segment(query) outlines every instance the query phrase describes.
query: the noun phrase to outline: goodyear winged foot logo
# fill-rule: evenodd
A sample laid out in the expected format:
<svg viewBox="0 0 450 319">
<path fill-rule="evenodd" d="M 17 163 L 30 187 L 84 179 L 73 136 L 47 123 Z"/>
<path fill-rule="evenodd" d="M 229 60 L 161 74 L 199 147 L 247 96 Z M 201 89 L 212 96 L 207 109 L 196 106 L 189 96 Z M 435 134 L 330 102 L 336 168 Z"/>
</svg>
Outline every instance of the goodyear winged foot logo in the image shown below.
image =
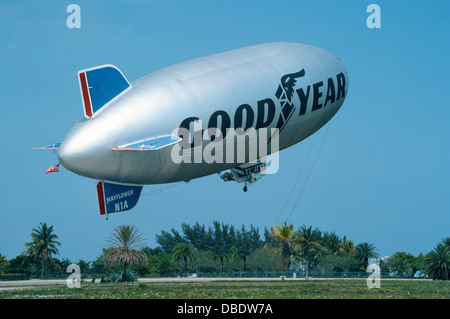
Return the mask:
<svg viewBox="0 0 450 319">
<path fill-rule="evenodd" d="M 305 76 L 305 70 L 303 69 L 295 73 L 287 74 L 281 77 L 280 83 L 275 94 L 281 105 L 281 110 L 279 118 L 277 122 L 278 134 L 282 131 L 294 112 L 296 108 L 292 100 L 293 95 L 294 91 L 294 87 L 296 83 L 298 78 Z M 269 140 L 269 141 L 275 136 L 273 136 Z"/>
</svg>

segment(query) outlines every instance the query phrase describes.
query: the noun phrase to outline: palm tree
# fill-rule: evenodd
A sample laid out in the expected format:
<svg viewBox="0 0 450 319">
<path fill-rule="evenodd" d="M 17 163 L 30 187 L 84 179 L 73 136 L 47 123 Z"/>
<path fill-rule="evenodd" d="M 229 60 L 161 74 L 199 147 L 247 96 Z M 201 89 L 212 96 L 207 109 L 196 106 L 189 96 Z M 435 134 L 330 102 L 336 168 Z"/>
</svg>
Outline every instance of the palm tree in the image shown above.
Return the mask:
<svg viewBox="0 0 450 319">
<path fill-rule="evenodd" d="M 146 240 L 142 238 L 142 235 L 134 226 L 122 225 L 116 227 L 111 235 L 107 240 L 111 245 L 112 250 L 104 256 L 103 261 L 105 264 L 122 263 L 124 264 L 124 268 L 122 277 L 122 281 L 127 281 L 127 276 L 126 274 L 128 265 L 133 263 L 140 264 L 148 264 L 148 259 L 146 255 L 142 250 L 142 244 Z"/>
<path fill-rule="evenodd" d="M 270 245 L 280 245 L 282 249 L 282 279 L 284 279 L 284 274 L 287 269 L 289 265 L 291 247 L 293 247 L 298 240 L 298 233 L 293 231 L 293 226 L 292 224 L 288 226 L 286 223 L 282 223 L 281 226 L 275 225 L 271 232 L 270 236 L 273 240 L 273 242 L 268 242 L 264 247 L 266 248 Z"/>
<path fill-rule="evenodd" d="M 219 259 L 220 263 L 220 272 L 223 273 L 223 267 L 224 259 L 228 260 L 228 256 L 231 251 L 232 242 L 229 229 L 229 225 L 221 224 L 214 220 L 213 225 L 212 236 L 213 244 L 211 248 L 213 255 L 214 260 Z"/>
<path fill-rule="evenodd" d="M 36 263 L 35 278 L 38 278 L 38 257 L 39 259 L 38 252 L 38 248 L 37 250 L 38 245 L 38 241 L 37 237 L 33 237 L 31 242 L 24 243 L 26 247 L 24 252 L 22 252 L 22 255 L 27 255 L 32 258 L 32 262 Z"/>
<path fill-rule="evenodd" d="M 241 231 L 238 231 L 236 235 L 237 254 L 242 260 L 244 265 L 244 269 L 242 270 L 246 271 L 246 266 L 247 256 L 249 256 L 251 252 L 252 248 L 251 234 L 245 229 L 244 224 L 241 229 Z"/>
<path fill-rule="evenodd" d="M 439 243 L 436 248 L 425 256 L 425 270 L 429 276 L 433 279 L 442 280 L 450 280 L 450 252 L 449 248 L 445 245 L 441 243 Z"/>
<path fill-rule="evenodd" d="M 328 255 L 337 255 L 339 251 L 341 240 L 338 235 L 334 232 L 331 233 L 325 232 L 322 236 L 320 241 L 321 245 L 325 247 Z"/>
<path fill-rule="evenodd" d="M 44 271 L 45 261 L 51 258 L 51 254 L 60 254 L 56 246 L 57 245 L 62 245 L 56 240 L 59 237 L 53 233 L 53 226 L 48 227 L 46 223 L 40 223 L 40 227 L 39 225 L 38 228 L 33 228 L 31 234 L 32 238 L 32 242 L 25 243 L 26 249 L 22 254 L 27 254 L 37 261 L 38 257 L 42 257 L 41 276 L 42 278 L 44 275 Z"/>
<path fill-rule="evenodd" d="M 340 252 L 345 255 L 347 256 L 351 256 L 355 253 L 356 247 L 355 247 L 353 242 L 352 241 L 348 241 L 344 240 L 344 243 L 341 243 L 340 246 Z"/>
<path fill-rule="evenodd" d="M 356 251 L 356 247 L 352 241 L 347 241 L 344 235 L 343 241 L 340 245 L 339 252 L 339 256 L 341 256 L 343 262 L 341 266 L 345 271 L 353 271 L 358 268 L 356 264 L 355 264 L 357 261 L 354 257 Z"/>
<path fill-rule="evenodd" d="M 196 255 L 194 247 L 190 244 L 182 242 L 176 245 L 173 252 L 173 258 L 177 261 L 183 259 L 185 267 L 185 271 L 187 274 L 187 259 L 196 260 Z"/>
<path fill-rule="evenodd" d="M 450 251 L 450 237 L 445 237 L 447 238 L 442 239 L 442 242 L 441 240 L 442 244 L 444 244 Z"/>
<path fill-rule="evenodd" d="M 376 250 L 375 246 L 366 242 L 365 242 L 358 244 L 355 249 L 356 250 L 356 254 L 359 258 L 363 264 L 364 269 L 367 269 L 368 265 L 368 260 L 374 258 L 379 258 L 379 254 L 376 251 Z"/>
<path fill-rule="evenodd" d="M 223 274 L 223 268 L 224 260 L 225 258 L 228 262 L 228 256 L 224 253 L 224 249 L 219 246 L 214 246 L 212 251 L 213 255 L 213 260 L 219 260 L 220 264 L 220 274 Z"/>
<path fill-rule="evenodd" d="M 306 268 L 305 279 L 308 280 L 309 278 L 308 276 L 309 262 L 311 258 L 314 258 L 314 253 L 318 251 L 324 251 L 326 250 L 323 246 L 319 244 L 321 238 L 321 234 L 317 227 L 314 231 L 311 226 L 307 228 L 304 224 L 298 233 L 299 239 L 298 239 L 300 246 L 302 250 L 302 254 L 305 259 L 306 263 Z"/>
</svg>

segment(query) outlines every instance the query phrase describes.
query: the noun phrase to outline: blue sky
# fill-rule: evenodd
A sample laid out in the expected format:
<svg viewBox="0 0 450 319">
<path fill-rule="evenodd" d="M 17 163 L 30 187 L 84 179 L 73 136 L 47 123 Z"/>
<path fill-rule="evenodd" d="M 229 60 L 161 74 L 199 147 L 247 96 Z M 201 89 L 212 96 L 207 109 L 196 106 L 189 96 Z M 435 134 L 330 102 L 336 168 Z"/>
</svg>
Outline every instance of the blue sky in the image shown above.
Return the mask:
<svg viewBox="0 0 450 319">
<path fill-rule="evenodd" d="M 448 20 L 450 3 L 446 1 L 210 1 L 2 1 L 0 5 L 0 100 L 1 166 L 0 253 L 9 259 L 21 254 L 32 230 L 42 222 L 52 225 L 61 242 L 59 258 L 92 260 L 98 257 L 114 227 L 123 224 L 137 225 L 151 247 L 156 246 L 155 237 L 161 230 L 180 229 L 182 223 L 211 225 L 214 220 L 237 226 L 253 224 L 263 230 L 286 220 L 297 228 L 303 224 L 346 236 L 355 243 L 370 242 L 383 257 L 402 250 L 414 255 L 430 252 L 442 238 L 450 236 L 449 164 L 450 156 L 448 87 L 450 31 Z M 62 168 L 61 173 L 44 175 L 46 169 L 57 162 L 56 154 L 31 148 L 61 141 L 69 129 L 84 114 L 76 75 L 78 70 L 108 63 L 116 65 L 131 82 L 163 67 L 190 59 L 258 43 L 279 41 L 299 42 L 321 47 L 339 57 L 348 70 L 350 79 L 349 91 L 343 107 L 327 125 L 305 141 L 281 152 L 279 173 L 265 177 L 244 193 L 241 184 L 223 182 L 217 174 L 185 183 L 145 186 L 138 206 L 130 213 L 114 216 L 107 221 L 98 215 L 95 181 L 74 174 Z M 381 29 L 368 29 L 366 7 L 373 2 L 381 7 Z M 68 29 L 66 8 L 72 2 L 81 7 L 81 29 Z"/>
</svg>

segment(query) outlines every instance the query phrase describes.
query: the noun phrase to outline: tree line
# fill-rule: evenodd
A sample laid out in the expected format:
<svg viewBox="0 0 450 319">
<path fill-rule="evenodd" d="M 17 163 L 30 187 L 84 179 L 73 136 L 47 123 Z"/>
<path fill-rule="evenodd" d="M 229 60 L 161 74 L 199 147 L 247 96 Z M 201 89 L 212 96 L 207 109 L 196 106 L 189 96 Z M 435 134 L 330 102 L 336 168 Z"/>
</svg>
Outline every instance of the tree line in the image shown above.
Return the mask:
<svg viewBox="0 0 450 319">
<path fill-rule="evenodd" d="M 237 272 L 245 273 L 270 272 L 286 273 L 294 272 L 307 278 L 311 275 L 318 276 L 332 276 L 337 273 L 366 273 L 370 259 L 377 259 L 382 272 L 411 278 L 419 271 L 430 278 L 448 280 L 450 276 L 450 237 L 444 238 L 434 249 L 425 255 L 414 256 L 405 252 L 398 252 L 386 260 L 380 259 L 375 245 L 365 242 L 356 244 L 345 236 L 341 237 L 334 232 L 324 232 L 310 226 L 303 225 L 294 230 L 294 225 L 285 223 L 264 229 L 262 234 L 257 226 L 250 225 L 249 229 L 243 225 L 237 228 L 229 224 L 214 221 L 210 226 L 202 225 L 197 222 L 192 225 L 183 222 L 180 232 L 173 228 L 168 231 L 162 231 L 156 235 L 157 248 L 146 247 L 142 234 L 135 226 L 117 226 L 107 240 L 110 246 L 104 249 L 99 257 L 92 261 L 79 260 L 76 264 L 80 267 L 83 275 L 99 276 L 100 275 L 125 281 L 138 277 L 151 277 L 185 275 L 190 273 L 227 276 Z M 66 259 L 60 260 L 54 256 L 59 254 L 58 248 L 61 244 L 52 226 L 42 223 L 38 227 L 32 229 L 31 241 L 25 243 L 23 254 L 9 260 L 0 254 L 0 280 L 34 278 L 58 275 L 67 278 L 66 268 L 73 263 Z"/>
</svg>

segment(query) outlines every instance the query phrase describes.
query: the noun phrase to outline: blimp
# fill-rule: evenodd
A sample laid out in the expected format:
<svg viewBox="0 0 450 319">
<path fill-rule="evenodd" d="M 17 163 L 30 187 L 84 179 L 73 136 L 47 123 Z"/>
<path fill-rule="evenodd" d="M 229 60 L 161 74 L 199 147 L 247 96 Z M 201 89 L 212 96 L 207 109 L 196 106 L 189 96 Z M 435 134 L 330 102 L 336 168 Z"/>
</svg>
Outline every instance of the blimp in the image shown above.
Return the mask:
<svg viewBox="0 0 450 319">
<path fill-rule="evenodd" d="M 76 174 L 97 180 L 96 187 L 100 217 L 131 211 L 137 204 L 144 185 L 149 185 L 182 182 L 218 173 L 223 181 L 244 183 L 243 191 L 247 191 L 247 183 L 254 183 L 265 175 L 276 172 L 279 152 L 304 140 L 325 125 L 338 111 L 346 98 L 349 82 L 348 74 L 341 60 L 326 50 L 306 44 L 278 42 L 253 45 L 179 63 L 156 71 L 131 83 L 115 65 L 107 64 L 81 70 L 77 73 L 84 116 L 75 124 L 62 141 L 42 148 L 57 150 L 58 163 L 45 172 L 59 171 L 59 165 Z"/>
</svg>

